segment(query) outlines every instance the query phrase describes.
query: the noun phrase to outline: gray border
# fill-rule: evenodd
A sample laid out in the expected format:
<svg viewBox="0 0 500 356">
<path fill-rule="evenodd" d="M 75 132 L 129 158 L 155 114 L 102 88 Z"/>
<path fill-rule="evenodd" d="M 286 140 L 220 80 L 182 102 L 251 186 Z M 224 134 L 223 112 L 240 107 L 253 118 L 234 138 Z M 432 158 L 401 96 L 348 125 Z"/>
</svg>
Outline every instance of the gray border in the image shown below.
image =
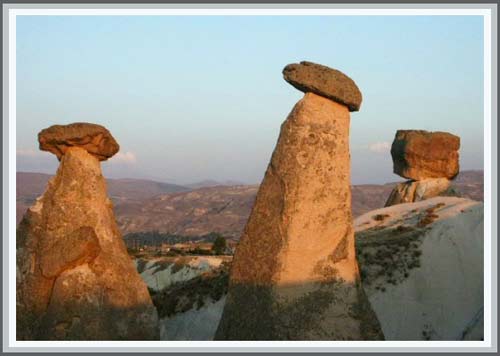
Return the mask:
<svg viewBox="0 0 500 356">
<path fill-rule="evenodd" d="M 194 0 L 190 0 L 179 3 L 166 3 L 162 0 L 148 0 L 143 4 L 132 3 L 128 4 L 102 4 L 97 0 L 90 0 L 83 3 L 72 4 L 67 1 L 61 0 L 53 0 L 46 4 L 41 5 L 35 4 L 29 0 L 17 0 L 14 2 L 2 0 L 6 9 L 25 8 L 33 9 L 54 8 L 83 9 L 92 9 L 97 8 L 114 9 L 118 8 L 133 9 L 176 9 L 180 8 L 213 9 L 224 8 L 247 9 L 313 9 L 317 8 L 340 9 L 350 8 L 375 9 L 384 9 L 388 8 L 401 9 L 409 8 L 424 9 L 447 9 L 451 8 L 468 9 L 496 9 L 497 0 L 484 0 L 484 2 L 457 4 L 446 4 L 450 1 L 442 1 L 438 4 L 434 1 L 430 0 L 419 3 L 407 3 L 403 4 L 398 1 L 385 1 L 380 4 L 369 4 L 370 1 L 356 0 L 346 3 L 334 3 L 330 0 L 316 0 L 309 3 L 299 3 L 295 1 L 276 0 L 270 3 L 263 0 L 252 1 L 252 3 L 243 3 L 239 4 L 229 0 L 221 0 L 210 3 L 205 3 Z"/>
<path fill-rule="evenodd" d="M 493 272 L 491 277 L 492 295 L 492 326 L 491 330 L 492 334 L 492 347 L 498 352 L 498 258 L 499 254 L 498 235 L 498 146 L 499 129 L 498 122 L 498 30 L 498 12 L 496 7 L 492 12 L 491 21 L 492 40 L 491 47 L 492 60 L 491 73 L 491 86 L 492 106 L 491 114 L 492 118 L 491 137 L 492 147 L 491 168 L 492 172 L 491 183 L 491 219 L 492 223 L 491 230 L 492 241 L 491 248 L 491 267 Z"/>
<path fill-rule="evenodd" d="M 498 104 L 497 82 L 498 77 L 497 66 L 497 0 L 488 0 L 472 4 L 456 4 L 450 1 L 444 1 L 440 4 L 435 4 L 430 0 L 419 1 L 421 4 L 403 4 L 386 0 L 383 4 L 369 4 L 362 0 L 356 0 L 348 4 L 333 4 L 328 0 L 317 0 L 312 4 L 290 4 L 295 1 L 276 1 L 272 4 L 262 3 L 264 0 L 255 0 L 251 3 L 241 4 L 236 4 L 232 1 L 220 1 L 216 3 L 201 4 L 197 1 L 188 1 L 183 4 L 167 4 L 160 0 L 149 0 L 147 4 L 102 4 L 95 0 L 86 1 L 86 4 L 69 4 L 63 0 L 54 0 L 49 4 L 33 4 L 32 0 L 19 0 L 15 2 L 2 1 L 3 67 L 3 123 L 2 128 L 3 170 L 4 174 L 2 196 L 6 197 L 8 193 L 9 182 L 5 175 L 8 170 L 8 131 L 9 127 L 8 112 L 8 10 L 16 8 L 70 8 L 74 9 L 97 8 L 228 8 L 260 8 L 366 8 L 370 9 L 381 8 L 440 8 L 492 9 L 492 130 L 491 134 L 492 150 L 492 179 L 491 183 L 492 197 L 491 203 L 492 207 L 492 251 L 492 292 L 494 296 L 492 306 L 492 348 L 463 349 L 459 347 L 443 348 L 410 349 L 406 348 L 382 348 L 371 351 L 392 353 L 413 351 L 430 352 L 480 352 L 497 351 L 497 324 L 498 320 L 497 297 L 497 260 L 495 255 L 498 250 L 497 233 L 497 204 L 498 200 L 497 173 L 498 146 L 497 142 L 498 132 L 497 114 Z M 367 353 L 365 349 L 348 347 L 338 348 L 327 347 L 323 348 L 306 348 L 286 347 L 263 349 L 253 349 L 237 347 L 229 348 L 212 348 L 208 351 L 213 353 L 252 352 L 288 352 L 292 353 L 303 352 L 342 352 L 357 351 Z M 44 352 L 146 352 L 201 352 L 196 348 L 162 347 L 147 349 L 125 347 L 113 348 L 88 348 L 46 348 Z M 8 219 L 5 215 L 8 211 L 8 199 L 3 199 L 2 210 L 3 219 L 2 223 L 4 240 L 2 245 L 3 253 L 3 290 L 8 290 L 8 245 L 12 242 L 8 238 Z M 3 326 L 3 352 L 23 351 L 34 352 L 38 348 L 8 348 L 4 343 L 8 326 L 7 318 L 3 318 Z M 7 295 L 3 294 L 3 310 L 8 310 L 8 300 Z"/>
</svg>

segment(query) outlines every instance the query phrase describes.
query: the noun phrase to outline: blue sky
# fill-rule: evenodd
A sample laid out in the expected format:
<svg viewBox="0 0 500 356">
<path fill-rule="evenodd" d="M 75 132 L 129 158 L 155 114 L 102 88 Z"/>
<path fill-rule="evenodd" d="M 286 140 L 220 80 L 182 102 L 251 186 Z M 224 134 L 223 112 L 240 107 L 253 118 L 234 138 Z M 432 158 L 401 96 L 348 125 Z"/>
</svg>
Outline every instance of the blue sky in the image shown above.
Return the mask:
<svg viewBox="0 0 500 356">
<path fill-rule="evenodd" d="M 38 151 L 37 132 L 50 125 L 84 121 L 102 124 L 110 130 L 121 146 L 121 154 L 102 165 L 108 177 L 146 178 L 178 183 L 187 183 L 208 179 L 241 181 L 247 183 L 258 183 L 262 178 L 279 134 L 279 128 L 294 104 L 304 95 L 283 80 L 281 72 L 287 63 L 309 60 L 339 69 L 355 80 L 364 95 L 361 110 L 351 115 L 352 183 L 376 183 L 403 180 L 392 173 L 392 162 L 388 149 L 397 129 L 418 129 L 446 131 L 459 135 L 462 140 L 461 169 L 481 169 L 483 165 L 483 20 L 477 16 L 213 16 L 18 16 L 17 21 L 17 147 L 18 171 L 56 172 L 57 160 L 53 155 Z"/>
</svg>

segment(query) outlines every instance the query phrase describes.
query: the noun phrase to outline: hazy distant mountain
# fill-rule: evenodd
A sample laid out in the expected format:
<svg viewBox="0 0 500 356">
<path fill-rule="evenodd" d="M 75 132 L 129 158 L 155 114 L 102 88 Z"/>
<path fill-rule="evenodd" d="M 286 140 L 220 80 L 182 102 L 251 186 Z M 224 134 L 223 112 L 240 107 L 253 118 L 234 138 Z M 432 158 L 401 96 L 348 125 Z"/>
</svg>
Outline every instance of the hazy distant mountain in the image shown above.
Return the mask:
<svg viewBox="0 0 500 356">
<path fill-rule="evenodd" d="M 167 193 L 183 192 L 191 190 L 190 188 L 184 186 L 173 184 L 140 179 L 108 179 L 108 194 L 115 200 L 122 199 L 129 200 L 131 199 L 136 200 L 140 200 Z"/>
<path fill-rule="evenodd" d="M 108 179 L 108 188 L 115 205 L 115 213 L 119 226 L 124 234 L 132 232 L 153 231 L 183 235 L 197 236 L 213 232 L 219 232 L 232 237 L 239 237 L 249 216 L 258 187 L 254 185 L 237 185 L 229 186 L 218 184 L 214 186 L 192 189 L 188 187 L 145 180 L 129 179 Z M 383 207 L 396 182 L 382 185 L 357 185 L 352 187 L 353 213 L 355 217 L 372 210 Z M 18 223 L 26 210 L 45 189 L 49 175 L 36 173 L 17 173 L 17 207 Z M 452 184 L 465 197 L 475 200 L 483 201 L 483 171 L 463 171 Z"/>
<path fill-rule="evenodd" d="M 474 200 L 483 201 L 484 199 L 484 172 L 478 170 L 462 171 L 455 180 L 453 184 L 463 196 Z"/>
<path fill-rule="evenodd" d="M 221 182 L 214 180 L 203 180 L 198 182 L 187 184 L 184 186 L 194 189 L 202 188 L 206 187 L 227 186 L 233 186 L 246 185 L 245 183 L 233 180 L 228 180 Z"/>
<path fill-rule="evenodd" d="M 147 180 L 137 179 L 107 179 L 107 184 L 108 192 L 115 205 L 131 200 L 141 200 L 162 194 L 186 191 L 190 190 L 190 188 L 178 185 Z M 40 173 L 22 172 L 17 172 L 16 177 L 17 213 L 17 222 L 19 222 L 27 208 L 32 205 L 36 198 L 42 194 L 45 190 L 48 182 L 52 175 Z"/>
<path fill-rule="evenodd" d="M 147 231 L 156 231 L 181 235 L 197 236 L 207 234 L 211 232 L 218 232 L 230 237 L 239 237 L 243 229 L 252 207 L 257 192 L 258 186 L 219 186 L 197 189 L 192 191 L 161 195 L 140 201 L 130 201 L 116 205 L 115 210 L 118 223 L 123 233 Z"/>
</svg>

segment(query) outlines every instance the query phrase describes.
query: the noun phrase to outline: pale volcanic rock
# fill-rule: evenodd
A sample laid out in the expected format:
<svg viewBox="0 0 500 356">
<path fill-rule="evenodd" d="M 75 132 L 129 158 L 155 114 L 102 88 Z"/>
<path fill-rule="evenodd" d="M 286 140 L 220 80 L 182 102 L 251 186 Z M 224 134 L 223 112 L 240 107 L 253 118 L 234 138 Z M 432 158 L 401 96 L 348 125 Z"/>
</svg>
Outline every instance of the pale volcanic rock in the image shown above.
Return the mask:
<svg viewBox="0 0 500 356">
<path fill-rule="evenodd" d="M 359 111 L 362 100 L 362 95 L 359 89 L 353 80 L 340 71 L 325 66 L 310 62 L 302 61 L 302 62 L 287 65 L 283 71 L 284 79 L 299 90 L 306 93 L 311 92 L 330 99 L 348 107 L 350 111 Z"/>
<path fill-rule="evenodd" d="M 363 286 L 381 324 L 386 340 L 484 340 L 483 320 L 484 300 L 484 205 L 480 202 L 448 196 L 437 197 L 414 203 L 396 205 L 372 211 L 354 219 L 359 264 L 363 275 Z"/>
<path fill-rule="evenodd" d="M 107 160 L 119 151 L 119 145 L 108 130 L 104 127 L 100 125 L 88 123 L 74 123 L 67 125 L 54 125 L 41 131 L 38 135 L 39 147 L 41 150 L 48 151 L 56 155 L 59 160 L 70 147 L 80 147 L 96 157 L 101 161 Z"/>
<path fill-rule="evenodd" d="M 432 178 L 418 181 L 409 181 L 397 184 L 391 193 L 385 205 L 386 207 L 398 204 L 416 202 L 434 197 L 445 194 L 448 192 L 452 182 L 446 178 Z"/>
<path fill-rule="evenodd" d="M 282 126 L 280 135 L 248 221 L 234 256 L 226 304 L 215 338 L 225 340 L 358 340 L 383 338 L 379 323 L 362 290 L 355 253 L 351 208 L 349 135 L 350 116 L 348 107 L 312 93 L 307 93 L 296 105 Z"/>
<path fill-rule="evenodd" d="M 17 263 L 19 272 L 17 280 L 17 339 L 24 340 L 146 340 L 159 339 L 157 315 L 146 286 L 135 269 L 117 227 L 98 158 L 80 147 L 68 147 L 63 155 L 56 176 L 50 180 L 46 191 L 28 211 L 20 224 L 17 233 Z"/>
<path fill-rule="evenodd" d="M 415 180 L 420 180 L 428 178 L 444 178 L 453 179 L 459 172 L 459 159 L 460 137 L 444 132 L 430 132 L 422 130 L 398 130 L 393 141 L 391 149 L 391 153 L 393 161 L 393 172 L 405 178 Z"/>
</svg>

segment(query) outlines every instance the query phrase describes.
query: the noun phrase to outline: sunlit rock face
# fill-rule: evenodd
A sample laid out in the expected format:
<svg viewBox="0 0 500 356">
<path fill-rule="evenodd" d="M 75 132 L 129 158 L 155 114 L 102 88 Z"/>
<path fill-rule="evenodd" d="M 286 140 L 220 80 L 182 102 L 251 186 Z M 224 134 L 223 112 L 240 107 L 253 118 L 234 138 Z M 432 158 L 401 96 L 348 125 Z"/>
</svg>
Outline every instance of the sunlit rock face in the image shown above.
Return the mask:
<svg viewBox="0 0 500 356">
<path fill-rule="evenodd" d="M 394 188 L 385 204 L 386 207 L 398 204 L 416 202 L 442 195 L 457 195 L 454 190 L 450 188 L 451 180 L 459 174 L 459 159 L 460 137 L 446 132 L 430 132 L 423 130 L 398 130 L 391 147 L 391 154 L 393 161 L 393 171 L 400 176 L 411 180 L 399 184 Z"/>
<path fill-rule="evenodd" d="M 353 80 L 343 73 L 335 69 L 330 68 L 326 66 L 306 61 L 287 65 L 283 70 L 283 76 L 285 80 L 297 89 L 306 93 L 311 92 L 334 101 L 348 107 L 350 111 L 359 111 L 362 100 L 362 95 L 359 89 Z"/>
<path fill-rule="evenodd" d="M 119 151 L 119 145 L 109 131 L 104 127 L 100 125 L 88 123 L 74 123 L 66 125 L 54 125 L 41 131 L 38 135 L 39 147 L 41 150 L 50 152 L 56 155 L 59 161 L 67 150 L 72 147 L 79 147 L 83 148 L 88 152 L 96 157 L 101 161 L 107 160 Z"/>
<path fill-rule="evenodd" d="M 102 175 L 99 158 L 80 147 L 69 147 L 64 152 L 56 176 L 50 180 L 46 191 L 28 211 L 24 217 L 17 232 L 17 339 L 24 340 L 119 340 L 125 339 L 149 340 L 158 338 L 157 314 L 145 284 L 138 275 L 127 252 L 112 211 L 112 204 L 107 195 L 105 181 Z"/>
<path fill-rule="evenodd" d="M 453 179 L 459 172 L 459 158 L 460 138 L 450 133 L 444 132 L 431 132 L 423 130 L 398 130 L 391 147 L 391 154 L 393 161 L 393 169 L 394 173 L 411 180 L 421 180 L 429 178 L 444 178 Z"/>
<path fill-rule="evenodd" d="M 409 181 L 397 184 L 391 193 L 385 205 L 386 207 L 398 204 L 416 202 L 424 200 L 444 194 L 453 193 L 450 189 L 451 181 L 446 178 L 431 178 L 418 181 Z"/>
<path fill-rule="evenodd" d="M 376 340 L 383 338 L 379 323 L 369 304 L 361 286 L 355 253 L 351 208 L 349 136 L 350 113 L 348 107 L 308 91 L 297 104 L 282 125 L 280 136 L 259 191 L 251 214 L 234 256 L 226 305 L 216 335 L 216 339 L 233 340 Z"/>
</svg>

